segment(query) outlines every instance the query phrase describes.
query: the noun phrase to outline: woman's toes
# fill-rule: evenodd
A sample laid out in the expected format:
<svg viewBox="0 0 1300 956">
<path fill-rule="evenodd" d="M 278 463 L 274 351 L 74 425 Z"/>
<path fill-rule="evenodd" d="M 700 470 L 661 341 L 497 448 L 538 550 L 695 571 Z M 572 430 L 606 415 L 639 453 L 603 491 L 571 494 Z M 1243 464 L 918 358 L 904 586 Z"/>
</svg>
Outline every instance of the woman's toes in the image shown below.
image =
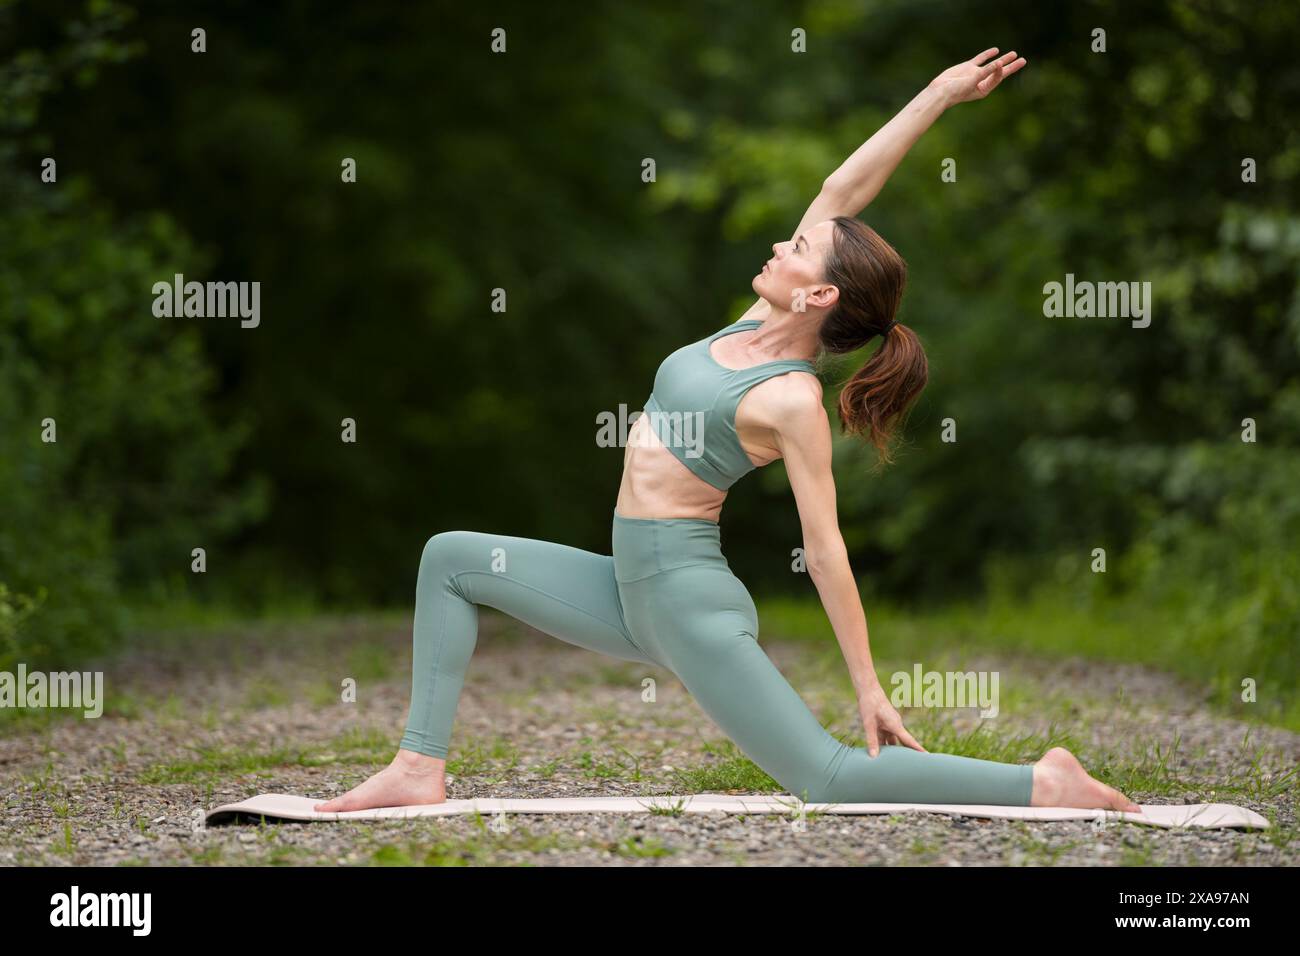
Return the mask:
<svg viewBox="0 0 1300 956">
<path fill-rule="evenodd" d="M 1117 789 L 1106 785 L 1105 789 L 1111 808 L 1125 812 L 1141 812 L 1141 807 L 1135 803 Z"/>
<path fill-rule="evenodd" d="M 313 809 L 319 812 L 347 812 L 354 808 L 353 791 L 349 792 L 332 799 L 315 804 Z"/>
</svg>

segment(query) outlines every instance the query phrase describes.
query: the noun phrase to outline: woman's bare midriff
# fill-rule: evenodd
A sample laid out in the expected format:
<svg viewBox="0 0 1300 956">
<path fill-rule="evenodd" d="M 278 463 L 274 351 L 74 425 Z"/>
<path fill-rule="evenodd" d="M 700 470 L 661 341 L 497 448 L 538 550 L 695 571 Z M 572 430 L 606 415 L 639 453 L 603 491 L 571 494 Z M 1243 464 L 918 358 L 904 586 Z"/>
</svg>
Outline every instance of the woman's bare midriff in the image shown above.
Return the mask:
<svg viewBox="0 0 1300 956">
<path fill-rule="evenodd" d="M 648 416 L 642 414 L 630 428 L 625 450 L 622 480 L 616 504 L 617 513 L 626 517 L 653 518 L 702 518 L 717 522 L 727 494 L 697 477 L 664 446 L 651 427 Z"/>
<path fill-rule="evenodd" d="M 646 416 L 641 414 L 630 429 L 625 450 L 623 474 L 615 510 L 625 517 L 656 518 L 701 518 L 717 522 L 727 494 L 692 473 L 659 439 Z M 781 376 L 760 382 L 743 395 L 736 409 L 734 423 L 740 445 L 755 467 L 762 467 L 782 457 L 771 429 L 763 425 L 771 419 L 770 410 L 763 408 L 784 385 Z M 755 358 L 742 351 L 750 334 L 741 332 L 727 336 L 713 343 L 709 349 L 710 357 L 721 366 L 738 371 L 756 363 Z"/>
<path fill-rule="evenodd" d="M 625 450 L 623 474 L 616 504 L 617 513 L 626 517 L 653 518 L 701 518 L 717 522 L 728 492 L 716 488 L 694 474 L 661 442 L 646 415 L 640 415 L 630 428 Z M 740 409 L 736 417 L 738 435 L 751 462 L 760 467 L 781 457 L 774 450 L 764 449 L 770 453 L 761 458 L 755 453 Z M 770 384 L 764 381 L 742 399 L 741 409 L 754 400 L 762 400 L 756 393 Z"/>
</svg>

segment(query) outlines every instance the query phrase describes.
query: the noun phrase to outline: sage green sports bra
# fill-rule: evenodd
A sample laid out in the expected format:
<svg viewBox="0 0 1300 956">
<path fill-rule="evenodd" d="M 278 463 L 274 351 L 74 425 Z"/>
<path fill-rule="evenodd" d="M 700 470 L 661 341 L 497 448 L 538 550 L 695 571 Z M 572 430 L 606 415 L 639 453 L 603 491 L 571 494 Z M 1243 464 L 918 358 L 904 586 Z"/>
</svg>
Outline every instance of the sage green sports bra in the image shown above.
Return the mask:
<svg viewBox="0 0 1300 956">
<path fill-rule="evenodd" d="M 723 367 L 709 352 L 710 343 L 725 335 L 761 326 L 763 320 L 741 320 L 703 339 L 678 349 L 662 362 L 656 374 L 653 391 L 643 407 L 657 436 L 691 472 L 719 490 L 725 490 L 756 467 L 742 447 L 735 428 L 735 414 L 740 400 L 749 389 L 768 378 L 794 371 L 816 372 L 812 363 L 805 360 L 777 360 L 741 369 Z"/>
</svg>

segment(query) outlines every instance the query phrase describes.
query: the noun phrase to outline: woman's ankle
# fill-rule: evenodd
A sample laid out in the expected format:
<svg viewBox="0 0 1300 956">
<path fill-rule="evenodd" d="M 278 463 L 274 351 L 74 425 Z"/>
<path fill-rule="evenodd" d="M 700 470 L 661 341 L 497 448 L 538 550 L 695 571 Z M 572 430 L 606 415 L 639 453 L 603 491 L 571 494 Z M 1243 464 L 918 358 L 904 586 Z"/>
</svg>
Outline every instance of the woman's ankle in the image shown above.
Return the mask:
<svg viewBox="0 0 1300 956">
<path fill-rule="evenodd" d="M 392 762 L 394 766 L 409 772 L 419 773 L 442 774 L 445 769 L 445 759 L 405 749 L 399 749 Z"/>
</svg>

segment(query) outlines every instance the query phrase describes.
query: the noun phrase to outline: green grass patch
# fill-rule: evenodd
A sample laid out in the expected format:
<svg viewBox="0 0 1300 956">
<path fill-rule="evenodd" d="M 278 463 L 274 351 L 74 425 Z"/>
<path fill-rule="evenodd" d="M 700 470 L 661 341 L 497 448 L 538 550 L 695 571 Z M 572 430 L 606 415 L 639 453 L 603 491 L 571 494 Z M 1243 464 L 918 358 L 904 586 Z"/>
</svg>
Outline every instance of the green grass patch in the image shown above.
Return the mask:
<svg viewBox="0 0 1300 956">
<path fill-rule="evenodd" d="M 354 730 L 337 737 L 322 749 L 283 747 L 260 749 L 226 746 L 186 746 L 191 756 L 152 763 L 137 775 L 138 784 L 190 784 L 209 786 L 247 775 L 264 775 L 286 767 L 297 766 L 309 767 L 342 764 L 367 766 L 391 761 L 393 747 L 391 736 L 377 731 Z"/>
<path fill-rule="evenodd" d="M 907 657 L 903 670 L 919 659 L 927 669 L 941 669 L 940 661 L 959 661 L 971 653 L 1015 652 L 1053 660 L 1076 658 L 1143 665 L 1175 675 L 1221 715 L 1247 721 L 1257 721 L 1300 732 L 1300 698 L 1294 693 L 1300 679 L 1293 666 L 1296 650 L 1259 641 L 1234 645 L 1223 621 L 1189 627 L 1187 610 L 1144 605 L 1137 599 L 1094 596 L 1083 602 L 1044 587 L 1032 593 L 919 611 L 905 611 L 886 602 L 873 602 L 867 607 L 870 641 L 882 684 L 888 691 L 890 670 L 881 664 Z M 819 645 L 831 653 L 830 662 L 839 653 L 836 639 L 819 601 L 782 598 L 758 603 L 763 638 Z M 1255 702 L 1244 701 L 1246 681 L 1253 681 Z M 850 687 L 845 674 L 839 685 Z"/>
</svg>

